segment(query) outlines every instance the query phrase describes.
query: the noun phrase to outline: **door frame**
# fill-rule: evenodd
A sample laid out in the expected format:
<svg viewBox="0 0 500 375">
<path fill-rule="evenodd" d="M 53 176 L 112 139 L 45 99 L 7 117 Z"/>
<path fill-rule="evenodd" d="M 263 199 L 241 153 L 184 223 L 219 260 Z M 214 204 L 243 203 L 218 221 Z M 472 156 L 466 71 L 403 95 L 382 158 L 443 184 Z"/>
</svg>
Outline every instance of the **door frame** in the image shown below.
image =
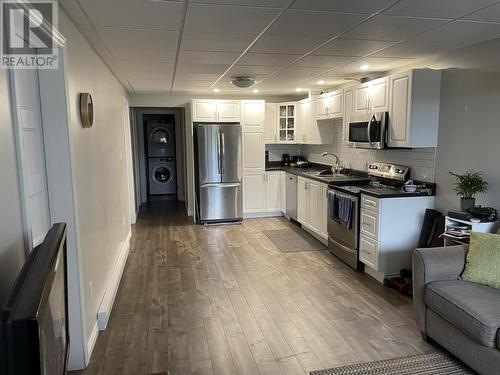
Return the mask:
<svg viewBox="0 0 500 375">
<path fill-rule="evenodd" d="M 124 140 L 125 158 L 125 162 L 127 178 L 127 191 L 129 199 L 130 224 L 135 224 L 137 218 L 136 197 L 135 192 L 133 159 L 132 144 L 132 131 L 131 127 L 129 102 L 125 96 L 122 97 L 123 126 Z"/>
<path fill-rule="evenodd" d="M 177 201 L 185 201 L 185 164 L 184 157 L 183 114 L 181 108 L 146 107 L 132 107 L 133 119 L 134 124 L 132 134 L 132 146 L 135 151 L 133 157 L 134 171 L 136 172 L 135 183 L 136 195 L 139 199 L 135 204 L 143 204 L 147 202 L 148 195 L 147 182 L 147 160 L 145 152 L 145 146 L 144 129 L 142 116 L 146 114 L 163 114 L 175 116 L 175 131 L 176 153 L 176 167 Z"/>
</svg>

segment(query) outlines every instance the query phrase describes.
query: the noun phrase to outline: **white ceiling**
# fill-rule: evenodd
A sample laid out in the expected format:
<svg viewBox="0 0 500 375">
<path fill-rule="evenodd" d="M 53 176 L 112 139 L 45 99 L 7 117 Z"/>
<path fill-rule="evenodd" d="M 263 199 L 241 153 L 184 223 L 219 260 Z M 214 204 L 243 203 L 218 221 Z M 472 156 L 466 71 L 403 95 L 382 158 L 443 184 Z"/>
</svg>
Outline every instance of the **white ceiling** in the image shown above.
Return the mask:
<svg viewBox="0 0 500 375">
<path fill-rule="evenodd" d="M 500 0 L 233 0 L 60 0 L 61 4 L 83 34 L 114 73 L 130 92 L 152 92 L 194 94 L 205 94 L 216 88 L 225 93 L 245 94 L 253 89 L 237 89 L 228 82 L 236 75 L 250 75 L 258 80 L 256 87 L 263 94 L 291 94 L 299 87 L 317 90 L 342 83 L 348 78 L 373 75 L 410 64 L 461 47 L 500 38 Z M 360 71 L 360 65 L 369 64 L 368 71 Z M 325 84 L 319 85 L 317 80 L 323 80 Z"/>
</svg>

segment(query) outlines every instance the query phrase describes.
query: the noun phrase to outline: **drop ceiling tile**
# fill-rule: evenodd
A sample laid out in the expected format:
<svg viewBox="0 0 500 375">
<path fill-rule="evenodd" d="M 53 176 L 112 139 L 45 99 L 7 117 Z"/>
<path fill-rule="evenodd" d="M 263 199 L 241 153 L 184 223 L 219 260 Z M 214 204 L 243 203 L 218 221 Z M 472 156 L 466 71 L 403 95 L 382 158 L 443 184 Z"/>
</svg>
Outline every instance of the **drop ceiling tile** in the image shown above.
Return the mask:
<svg viewBox="0 0 500 375">
<path fill-rule="evenodd" d="M 376 57 L 383 57 L 406 58 L 422 58 L 437 54 L 443 53 L 452 49 L 456 46 L 456 44 L 444 43 L 435 43 L 413 42 L 405 42 L 400 44 L 390 47 L 371 56 Z"/>
<path fill-rule="evenodd" d="M 263 8 L 257 8 L 234 6 L 225 6 L 206 4 L 190 4 L 187 12 L 184 30 L 194 32 L 236 33 L 257 34 L 261 32 L 264 27 L 268 25 L 273 18 L 278 14 L 279 9 Z"/>
<path fill-rule="evenodd" d="M 500 23 L 500 4 L 498 3 L 482 10 L 476 12 L 468 16 L 464 17 L 464 19 L 469 20 L 479 21 L 492 22 L 496 22 Z"/>
<path fill-rule="evenodd" d="M 191 0 L 190 3 L 214 4 L 223 5 L 234 5 L 254 7 L 268 7 L 281 8 L 289 4 L 290 0 Z"/>
<path fill-rule="evenodd" d="M 176 79 L 174 83 L 173 90 L 178 90 L 182 91 L 191 90 L 204 90 L 208 89 L 212 85 L 213 81 L 200 81 L 180 80 Z"/>
<path fill-rule="evenodd" d="M 403 40 L 438 26 L 446 22 L 442 20 L 403 17 L 381 16 L 377 16 L 342 36 L 343 39 L 363 39 L 387 41 L 396 41 Z"/>
<path fill-rule="evenodd" d="M 415 41 L 424 42 L 435 42 L 450 43 L 463 46 L 483 42 L 500 37 L 500 24 L 490 23 L 483 23 L 468 21 L 458 20 L 433 30 L 425 33 L 415 38 Z"/>
<path fill-rule="evenodd" d="M 251 49 L 251 52 L 264 53 L 291 54 L 304 54 L 310 51 L 326 41 L 327 38 L 294 37 L 282 36 L 269 36 L 265 35 L 259 39 Z"/>
<path fill-rule="evenodd" d="M 197 51 L 193 51 L 181 50 L 179 57 L 179 64 L 189 63 L 200 64 L 225 64 L 229 65 L 235 61 L 239 57 L 240 53 L 236 52 L 217 52 Z"/>
<path fill-rule="evenodd" d="M 166 92 L 170 90 L 171 85 L 170 80 L 165 80 L 135 79 L 128 79 L 133 88 L 135 92 L 139 93 L 146 92 Z"/>
<path fill-rule="evenodd" d="M 284 54 L 262 53 L 246 53 L 238 63 L 242 65 L 256 65 L 279 66 L 284 66 L 294 61 L 302 55 L 298 54 Z"/>
<path fill-rule="evenodd" d="M 366 18 L 365 16 L 359 15 L 340 13 L 334 13 L 314 11 L 290 9 L 285 12 L 270 28 L 266 33 L 266 35 L 301 36 L 307 35 L 309 37 L 326 37 L 330 38 L 341 33 Z"/>
<path fill-rule="evenodd" d="M 219 78 L 221 74 L 200 73 L 196 73 L 182 72 L 177 71 L 176 74 L 176 79 L 182 80 L 195 81 L 209 81 L 214 82 Z"/>
<path fill-rule="evenodd" d="M 394 42 L 371 40 L 355 40 L 337 39 L 327 44 L 316 51 L 312 54 L 319 55 L 342 56 L 364 56 L 371 53 L 388 46 Z"/>
<path fill-rule="evenodd" d="M 211 51 L 232 52 L 242 52 L 252 41 L 257 36 L 246 34 L 214 33 L 185 32 L 183 34 L 181 49 L 186 50 Z"/>
<path fill-rule="evenodd" d="M 348 0 L 350 1 L 342 0 L 296 0 L 292 7 L 293 8 L 301 9 L 318 10 L 340 12 L 348 12 L 364 14 L 372 14 L 395 2 L 395 0 Z"/>
<path fill-rule="evenodd" d="M 154 79 L 156 77 L 160 79 L 170 78 L 172 74 L 173 70 L 173 64 L 165 63 L 149 63 L 141 62 L 121 61 L 117 61 L 121 70 L 124 72 L 127 77 L 132 78 L 142 78 L 142 77 Z"/>
<path fill-rule="evenodd" d="M 81 5 L 88 15 L 95 26 L 120 27 L 151 29 L 170 31 L 177 31 L 180 25 L 183 4 L 179 2 L 151 1 L 137 0 L 120 0 L 118 4 L 116 0 L 79 0 Z"/>
<path fill-rule="evenodd" d="M 335 70 L 330 73 L 337 76 L 342 75 L 367 76 L 374 72 L 385 72 L 394 69 L 398 67 L 403 67 L 412 63 L 416 61 L 413 59 L 379 58 L 370 58 L 372 57 L 359 60 Z M 368 65 L 370 69 L 366 70 L 362 70 L 359 68 L 363 65 Z"/>
<path fill-rule="evenodd" d="M 166 49 L 176 49 L 177 45 L 177 32 L 165 31 L 157 31 L 133 29 L 111 28 L 99 27 L 98 32 L 107 46 L 130 47 Z"/>
<path fill-rule="evenodd" d="M 228 64 L 191 64 L 185 63 L 177 65 L 177 73 L 182 75 L 187 74 L 185 75 L 194 74 L 216 74 L 220 75 L 228 68 Z"/>
<path fill-rule="evenodd" d="M 404 0 L 384 12 L 384 14 L 401 16 L 422 17 L 432 17 L 453 19 L 461 17 L 474 11 L 492 4 L 498 0 L 417 0 Z"/>
<path fill-rule="evenodd" d="M 113 47 L 112 45 L 109 49 L 113 57 L 118 60 L 127 61 L 159 62 L 175 63 L 175 59 L 176 51 L 172 50 L 145 48 L 117 47 Z"/>
<path fill-rule="evenodd" d="M 328 56 L 312 55 L 308 55 L 297 62 L 293 66 L 310 67 L 314 67 L 331 68 L 345 64 L 357 59 L 357 57 L 341 56 Z"/>
<path fill-rule="evenodd" d="M 292 65 L 293 66 L 288 67 L 279 73 L 279 76 L 288 76 L 288 77 L 292 76 L 294 77 L 299 76 L 306 77 L 311 76 L 322 73 L 327 70 L 327 68 L 315 67 L 308 67 Z"/>
<path fill-rule="evenodd" d="M 78 25 L 81 24 L 88 24 L 87 18 L 85 16 L 81 9 L 78 5 L 76 0 L 59 0 L 59 4 L 70 16 L 74 23 Z"/>
<path fill-rule="evenodd" d="M 248 75 L 254 77 L 257 75 L 267 75 L 279 70 L 282 66 L 275 66 L 253 65 L 237 65 L 231 69 L 231 70 L 228 74 L 229 77 L 239 76 L 243 76 Z"/>
</svg>

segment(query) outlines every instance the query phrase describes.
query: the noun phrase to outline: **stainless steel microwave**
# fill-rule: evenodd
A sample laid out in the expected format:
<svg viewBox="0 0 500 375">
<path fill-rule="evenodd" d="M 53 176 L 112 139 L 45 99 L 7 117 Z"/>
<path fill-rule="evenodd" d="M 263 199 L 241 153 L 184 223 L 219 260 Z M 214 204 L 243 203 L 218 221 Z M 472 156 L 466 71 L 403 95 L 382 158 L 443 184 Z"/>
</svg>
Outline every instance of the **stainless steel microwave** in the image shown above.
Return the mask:
<svg viewBox="0 0 500 375">
<path fill-rule="evenodd" d="M 349 146 L 354 148 L 377 149 L 382 149 L 386 148 L 388 123 L 388 112 L 381 112 L 377 113 L 373 113 L 369 115 L 354 117 L 349 124 Z"/>
</svg>

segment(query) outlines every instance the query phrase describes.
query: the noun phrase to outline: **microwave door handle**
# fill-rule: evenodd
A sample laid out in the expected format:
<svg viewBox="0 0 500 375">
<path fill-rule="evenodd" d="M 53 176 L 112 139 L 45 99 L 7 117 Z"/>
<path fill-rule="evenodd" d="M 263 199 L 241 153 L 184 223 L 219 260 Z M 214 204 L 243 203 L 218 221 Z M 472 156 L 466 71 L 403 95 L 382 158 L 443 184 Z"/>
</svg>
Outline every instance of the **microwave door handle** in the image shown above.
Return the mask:
<svg viewBox="0 0 500 375">
<path fill-rule="evenodd" d="M 368 142 L 370 146 L 372 145 L 371 136 L 371 129 L 372 121 L 372 117 L 371 115 L 368 121 L 368 125 L 367 129 L 368 135 Z"/>
</svg>

